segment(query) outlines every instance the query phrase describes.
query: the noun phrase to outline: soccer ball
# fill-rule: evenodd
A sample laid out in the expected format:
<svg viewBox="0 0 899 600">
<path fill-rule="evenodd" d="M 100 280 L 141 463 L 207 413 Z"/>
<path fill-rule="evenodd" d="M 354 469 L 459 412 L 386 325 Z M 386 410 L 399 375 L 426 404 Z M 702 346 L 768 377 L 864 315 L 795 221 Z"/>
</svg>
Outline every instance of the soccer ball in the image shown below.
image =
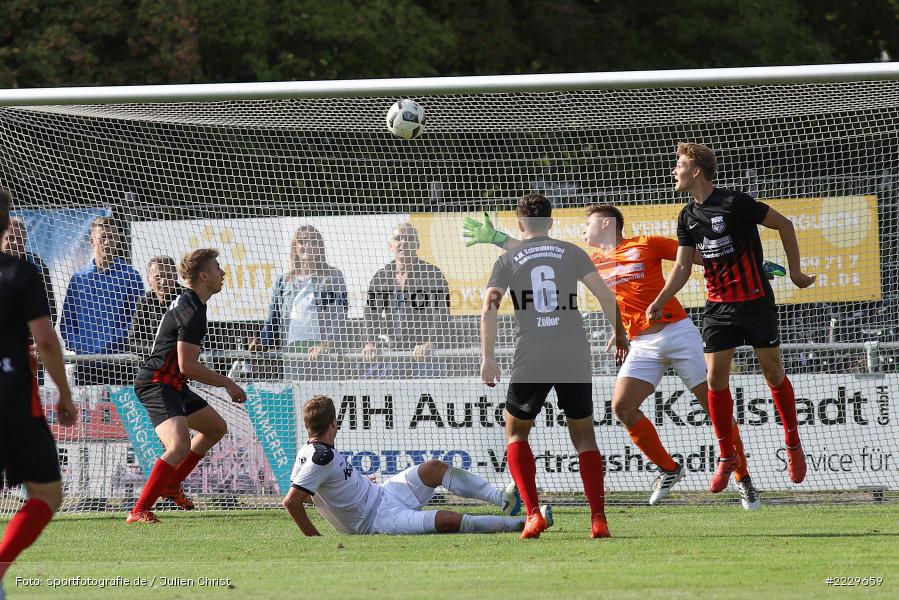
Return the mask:
<svg viewBox="0 0 899 600">
<path fill-rule="evenodd" d="M 398 101 L 390 107 L 386 117 L 386 121 L 387 127 L 391 133 L 401 138 L 409 140 L 417 137 L 423 132 L 425 121 L 425 113 L 424 108 L 414 101 L 407 99 L 403 99 Z"/>
</svg>

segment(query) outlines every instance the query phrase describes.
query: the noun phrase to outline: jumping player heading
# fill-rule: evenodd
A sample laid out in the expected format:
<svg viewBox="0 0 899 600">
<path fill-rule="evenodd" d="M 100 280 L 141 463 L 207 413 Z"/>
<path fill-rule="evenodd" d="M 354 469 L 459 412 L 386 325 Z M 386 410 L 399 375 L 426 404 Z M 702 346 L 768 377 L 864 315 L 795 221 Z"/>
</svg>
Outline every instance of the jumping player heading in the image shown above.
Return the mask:
<svg viewBox="0 0 899 600">
<path fill-rule="evenodd" d="M 592 259 L 603 281 L 615 292 L 622 320 L 631 343 L 627 357 L 618 373 L 612 401 L 613 410 L 626 429 L 632 441 L 661 471 L 653 484 L 649 503 L 654 506 L 663 500 L 684 475 L 685 467 L 675 461 L 663 445 L 655 427 L 640 409 L 646 398 L 655 390 L 668 367 L 672 366 L 702 407 L 707 411 L 706 369 L 700 334 L 676 298 L 671 298 L 665 306 L 663 318 L 654 322 L 648 320 L 644 312 L 665 284 L 661 261 L 675 259 L 678 246 L 677 240 L 656 236 L 624 237 L 624 215 L 616 206 L 606 204 L 588 206 L 584 240 L 595 249 Z M 474 239 L 473 243 L 495 243 L 508 251 L 520 245 L 520 241 L 494 229 L 486 212 L 481 223 L 467 217 L 463 224 L 463 236 Z M 735 429 L 734 440 L 742 465 L 735 474 L 742 504 L 746 510 L 755 510 L 761 507 L 760 497 L 750 478 L 739 432 Z"/>
<path fill-rule="evenodd" d="M 790 480 L 796 483 L 803 482 L 806 472 L 806 463 L 799 436 L 793 388 L 782 367 L 776 307 L 772 290 L 764 271 L 762 251 L 757 225 L 778 230 L 787 256 L 791 281 L 799 288 L 810 287 L 816 278 L 802 273 L 798 242 L 791 221 L 770 207 L 739 191 L 716 187 L 712 184 L 717 168 L 714 152 L 701 144 L 682 143 L 677 146 L 677 161 L 673 171 L 676 191 L 689 193 L 693 198 L 681 211 L 678 221 L 678 248 L 676 261 L 664 287 L 646 311 L 647 318 L 653 321 L 662 319 L 665 305 L 689 279 L 695 252 L 699 252 L 703 259 L 708 297 L 702 324 L 702 336 L 708 371 L 709 411 L 720 449 L 721 458 L 710 482 L 710 491 L 717 493 L 726 488 L 731 472 L 738 468 L 740 461 L 735 450 L 732 425 L 733 401 L 729 387 L 729 374 L 736 347 L 745 344 L 753 346 L 784 427 Z"/>
</svg>

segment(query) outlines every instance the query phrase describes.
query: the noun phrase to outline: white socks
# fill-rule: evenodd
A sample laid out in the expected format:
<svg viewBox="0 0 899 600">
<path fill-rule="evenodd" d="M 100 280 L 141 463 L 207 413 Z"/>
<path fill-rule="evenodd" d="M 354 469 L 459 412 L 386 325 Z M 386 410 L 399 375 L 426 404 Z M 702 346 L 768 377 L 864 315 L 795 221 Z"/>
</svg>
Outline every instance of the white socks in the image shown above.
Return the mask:
<svg viewBox="0 0 899 600">
<path fill-rule="evenodd" d="M 468 471 L 456 467 L 450 466 L 444 475 L 442 481 L 442 486 L 456 495 L 467 498 L 477 499 L 493 505 L 502 507 L 502 491 L 494 487 L 484 479 Z M 463 531 L 466 524 L 463 519 Z"/>
<path fill-rule="evenodd" d="M 476 516 L 463 514 L 460 529 L 460 533 L 496 533 L 521 531 L 525 519 L 518 517 L 488 516 Z"/>
</svg>

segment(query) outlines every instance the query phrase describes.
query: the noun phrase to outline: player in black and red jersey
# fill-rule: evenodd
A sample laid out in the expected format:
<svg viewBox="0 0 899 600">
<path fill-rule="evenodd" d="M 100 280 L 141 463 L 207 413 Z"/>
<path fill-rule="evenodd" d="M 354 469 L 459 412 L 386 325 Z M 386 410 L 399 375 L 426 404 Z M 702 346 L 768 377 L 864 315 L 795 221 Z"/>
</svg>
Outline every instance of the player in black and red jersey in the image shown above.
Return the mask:
<svg viewBox="0 0 899 600">
<path fill-rule="evenodd" d="M 722 456 L 710 482 L 710 491 L 717 493 L 726 488 L 731 473 L 739 466 L 732 435 L 733 400 L 728 386 L 731 364 L 736 348 L 744 343 L 753 346 L 784 427 L 790 479 L 795 483 L 803 482 L 807 470 L 799 436 L 793 388 L 782 367 L 775 300 L 763 268 L 762 248 L 757 225 L 778 230 L 787 256 L 791 281 L 798 287 L 805 288 L 814 283 L 815 277 L 804 274 L 801 269 L 798 241 L 791 221 L 770 207 L 739 191 L 716 187 L 712 184 L 717 168 L 714 152 L 701 144 L 683 143 L 678 145 L 676 166 L 673 171 L 676 191 L 689 193 L 694 197 L 681 211 L 678 221 L 678 249 L 676 261 L 663 289 L 647 310 L 647 316 L 654 321 L 660 319 L 664 304 L 680 290 L 689 278 L 695 251 L 703 257 L 708 297 L 702 324 L 703 345 L 708 369 L 709 411 Z"/>
<path fill-rule="evenodd" d="M 127 518 L 127 522 L 159 523 L 158 519 L 150 510 L 160 496 L 170 498 L 183 509 L 190 510 L 194 504 L 184 495 L 182 483 L 209 449 L 227 433 L 227 423 L 209 404 L 186 385 L 189 378 L 214 386 L 225 387 L 232 401 L 241 403 L 246 400 L 246 393 L 229 378 L 210 369 L 199 362 L 201 347 L 207 331 L 206 304 L 211 296 L 221 291 L 225 273 L 217 261 L 218 251 L 213 249 L 199 249 L 188 253 L 180 262 L 179 273 L 188 288 L 172 304 L 164 315 L 157 332 L 151 352 L 136 377 L 135 392 L 147 411 L 166 450 L 156 462 L 137 502 Z M 198 432 L 191 441 L 190 428 Z"/>
<path fill-rule="evenodd" d="M 59 394 L 57 409 L 59 424 L 67 426 L 74 425 L 76 414 L 65 372 L 61 346 L 51 323 L 49 302 L 42 276 L 28 261 L 5 254 L 0 254 L 0 374 L 0 487 L 5 479 L 9 486 L 24 484 L 29 498 L 6 526 L 0 545 L 0 582 L 14 559 L 35 541 L 62 503 L 62 488 L 57 449 L 44 415 L 37 387 L 35 363 L 31 356 L 29 346 L 32 338 L 46 370 L 58 388 Z M 9 225 L 11 197 L 9 191 L 0 188 L 0 238 Z M 0 583 L 0 598 L 4 592 Z"/>
</svg>

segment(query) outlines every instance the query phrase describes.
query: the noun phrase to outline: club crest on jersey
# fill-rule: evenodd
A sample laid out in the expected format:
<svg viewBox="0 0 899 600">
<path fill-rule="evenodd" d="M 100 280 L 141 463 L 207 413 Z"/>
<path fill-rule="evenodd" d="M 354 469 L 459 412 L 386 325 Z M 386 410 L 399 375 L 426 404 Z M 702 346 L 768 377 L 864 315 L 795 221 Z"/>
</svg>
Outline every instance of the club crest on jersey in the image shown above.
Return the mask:
<svg viewBox="0 0 899 600">
<path fill-rule="evenodd" d="M 724 217 L 722 216 L 711 217 L 711 226 L 712 230 L 716 233 L 722 233 L 725 229 Z"/>
</svg>

